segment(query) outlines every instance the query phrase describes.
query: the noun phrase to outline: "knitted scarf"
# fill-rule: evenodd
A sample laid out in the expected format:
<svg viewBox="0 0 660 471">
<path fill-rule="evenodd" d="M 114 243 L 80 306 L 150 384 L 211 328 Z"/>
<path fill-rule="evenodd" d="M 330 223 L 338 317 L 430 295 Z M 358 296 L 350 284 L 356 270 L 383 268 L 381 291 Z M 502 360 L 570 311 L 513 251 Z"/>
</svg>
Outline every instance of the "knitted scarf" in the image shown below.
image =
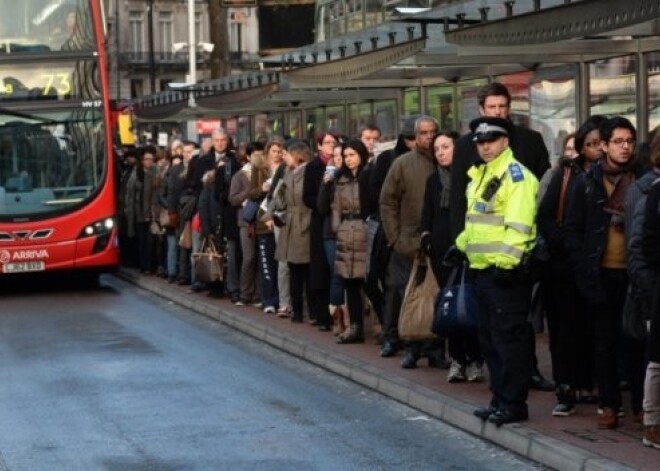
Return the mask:
<svg viewBox="0 0 660 471">
<path fill-rule="evenodd" d="M 450 168 L 446 167 L 442 167 L 438 166 L 437 169 L 441 184 L 442 188 L 440 196 L 440 207 L 444 209 L 449 208 L 450 202 L 451 178 L 451 173 Z"/>
<path fill-rule="evenodd" d="M 625 206 L 625 200 L 628 189 L 635 180 L 635 175 L 633 171 L 633 160 L 624 166 L 613 166 L 609 164 L 606 158 L 602 158 L 602 165 L 604 177 L 614 188 L 605 206 L 604 210 L 612 215 L 611 222 L 612 225 L 621 226 L 624 220 Z"/>
</svg>

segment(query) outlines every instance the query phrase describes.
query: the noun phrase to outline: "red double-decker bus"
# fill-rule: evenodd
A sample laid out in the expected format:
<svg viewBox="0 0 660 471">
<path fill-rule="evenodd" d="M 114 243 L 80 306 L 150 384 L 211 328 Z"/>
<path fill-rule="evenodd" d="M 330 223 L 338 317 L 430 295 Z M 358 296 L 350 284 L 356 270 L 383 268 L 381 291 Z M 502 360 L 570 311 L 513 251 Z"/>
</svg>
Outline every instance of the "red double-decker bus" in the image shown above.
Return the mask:
<svg viewBox="0 0 660 471">
<path fill-rule="evenodd" d="M 116 269 L 118 262 L 114 176 L 106 56 L 104 47 L 105 27 L 103 0 L 0 0 L 0 275 L 61 270 L 88 270 L 93 274 Z"/>
</svg>

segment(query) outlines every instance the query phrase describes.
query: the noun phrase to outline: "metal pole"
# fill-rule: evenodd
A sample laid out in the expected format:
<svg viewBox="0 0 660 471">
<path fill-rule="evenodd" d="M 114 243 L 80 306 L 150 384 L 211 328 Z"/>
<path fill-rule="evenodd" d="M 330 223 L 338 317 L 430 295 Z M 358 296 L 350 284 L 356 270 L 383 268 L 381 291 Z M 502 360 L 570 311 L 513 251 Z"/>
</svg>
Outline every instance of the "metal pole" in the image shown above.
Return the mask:
<svg viewBox="0 0 660 471">
<path fill-rule="evenodd" d="M 115 0 L 115 26 L 114 33 L 116 37 L 116 55 L 115 59 L 116 73 L 116 96 L 117 100 L 121 100 L 121 84 L 120 65 L 120 61 L 119 59 L 121 51 L 120 36 L 120 21 L 119 14 L 120 16 L 119 0 Z"/>
<path fill-rule="evenodd" d="M 193 89 L 197 81 L 196 64 L 195 18 L 194 0 L 188 0 L 188 38 L 189 60 L 189 80 L 193 87 Z M 196 106 L 194 94 L 194 91 L 191 91 L 189 97 L 189 106 L 193 107 Z"/>
<path fill-rule="evenodd" d="M 156 93 L 156 72 L 155 61 L 154 40 L 153 17 L 154 0 L 149 0 L 148 19 L 149 62 L 149 67 L 150 83 L 151 93 L 154 94 Z"/>
<path fill-rule="evenodd" d="M 648 69 L 647 56 L 641 52 L 636 52 L 636 82 L 637 136 L 638 142 L 643 142 L 648 139 L 649 129 L 649 101 L 648 78 Z M 639 38 L 636 43 L 639 45 Z"/>
</svg>

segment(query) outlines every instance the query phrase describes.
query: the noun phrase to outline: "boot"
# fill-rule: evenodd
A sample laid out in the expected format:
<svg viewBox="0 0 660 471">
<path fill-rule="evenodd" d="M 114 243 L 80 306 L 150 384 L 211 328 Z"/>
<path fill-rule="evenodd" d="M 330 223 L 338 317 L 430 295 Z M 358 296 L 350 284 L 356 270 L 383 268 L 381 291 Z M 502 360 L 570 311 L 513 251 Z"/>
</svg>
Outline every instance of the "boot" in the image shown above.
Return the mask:
<svg viewBox="0 0 660 471">
<path fill-rule="evenodd" d="M 346 305 L 342 305 L 344 306 L 339 306 L 339 310 L 341 311 L 342 325 L 342 333 L 344 334 L 348 333 L 350 326 L 350 318 L 348 309 Z M 363 329 L 360 330 L 363 331 Z"/>
<path fill-rule="evenodd" d="M 336 342 L 339 344 L 343 344 L 360 343 L 364 342 L 364 334 L 362 326 L 358 324 L 350 324 L 348 330 L 336 338 Z"/>
<path fill-rule="evenodd" d="M 569 384 L 560 384 L 556 390 L 557 403 L 552 412 L 552 416 L 563 417 L 572 415 L 575 411 L 576 394 Z"/>
<path fill-rule="evenodd" d="M 343 331 L 342 324 L 341 326 L 342 320 L 342 311 L 340 306 L 332 305 L 332 303 L 329 307 L 329 313 L 333 323 L 332 331 L 335 336 L 340 335 Z"/>
</svg>

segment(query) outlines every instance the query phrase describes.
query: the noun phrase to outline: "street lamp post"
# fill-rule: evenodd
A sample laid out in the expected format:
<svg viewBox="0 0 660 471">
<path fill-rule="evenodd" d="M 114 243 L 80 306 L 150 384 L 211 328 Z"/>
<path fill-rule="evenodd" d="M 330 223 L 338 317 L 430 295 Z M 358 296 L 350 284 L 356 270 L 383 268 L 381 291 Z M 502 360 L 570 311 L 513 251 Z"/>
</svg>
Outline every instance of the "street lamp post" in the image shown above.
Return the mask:
<svg viewBox="0 0 660 471">
<path fill-rule="evenodd" d="M 188 39 L 189 61 L 189 81 L 192 85 L 193 89 L 197 83 L 196 62 L 196 45 L 194 0 L 188 0 Z M 189 107 L 196 107 L 194 91 L 191 91 L 189 97 Z"/>
<path fill-rule="evenodd" d="M 154 0 L 149 0 L 148 13 L 148 25 L 149 59 L 149 69 L 150 83 L 151 93 L 154 94 L 156 93 L 156 70 L 155 63 L 154 40 L 153 18 Z"/>
</svg>

